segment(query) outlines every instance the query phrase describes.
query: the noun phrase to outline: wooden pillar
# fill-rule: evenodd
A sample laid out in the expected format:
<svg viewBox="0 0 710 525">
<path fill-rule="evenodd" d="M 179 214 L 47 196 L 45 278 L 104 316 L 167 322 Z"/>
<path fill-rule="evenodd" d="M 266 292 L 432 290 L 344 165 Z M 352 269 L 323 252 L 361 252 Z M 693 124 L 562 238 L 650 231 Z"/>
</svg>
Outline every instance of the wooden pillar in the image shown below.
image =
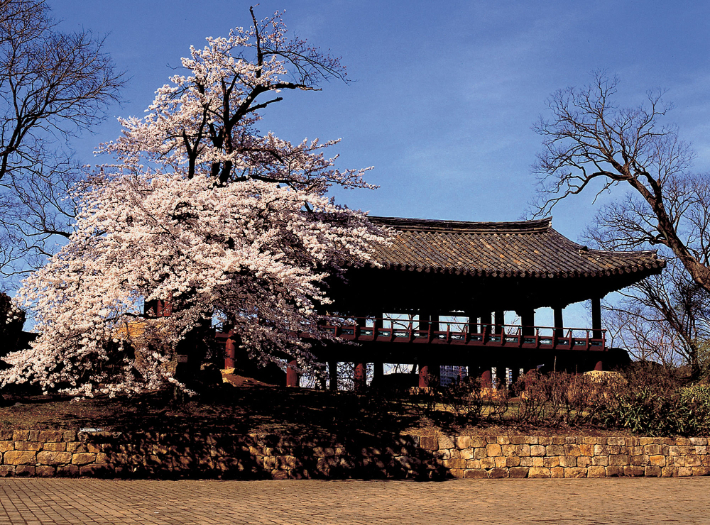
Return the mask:
<svg viewBox="0 0 710 525">
<path fill-rule="evenodd" d="M 594 370 L 597 371 L 603 371 L 603 364 L 602 360 L 600 360 L 596 362 Z"/>
<path fill-rule="evenodd" d="M 491 368 L 484 368 L 480 374 L 480 380 L 482 388 L 492 388 L 492 377 Z"/>
<path fill-rule="evenodd" d="M 562 306 L 553 306 L 554 317 L 555 337 L 558 338 L 564 337 L 564 332 L 563 327 L 564 329 L 563 319 Z"/>
<path fill-rule="evenodd" d="M 359 362 L 361 363 L 355 363 L 354 373 L 353 377 L 354 389 L 357 392 L 363 392 L 366 387 L 366 372 L 367 368 L 366 363 Z"/>
<path fill-rule="evenodd" d="M 329 389 L 332 391 L 337 391 L 338 387 L 337 370 L 337 361 L 329 361 L 328 364 L 329 370 L 328 368 L 329 376 Z"/>
<path fill-rule="evenodd" d="M 504 310 L 496 310 L 494 314 L 494 332 L 492 333 L 498 334 L 502 334 L 504 329 L 504 321 L 505 323 L 504 314 Z"/>
<path fill-rule="evenodd" d="M 602 335 L 601 330 L 601 298 L 597 297 L 591 298 L 592 309 L 592 328 L 593 330 L 592 337 L 596 339 L 601 339 Z"/>
<path fill-rule="evenodd" d="M 299 387 L 300 375 L 296 369 L 298 366 L 297 360 L 293 359 L 294 360 L 289 361 L 287 369 L 286 386 L 289 387 Z"/>
<path fill-rule="evenodd" d="M 233 337 L 234 337 L 233 331 L 230 331 L 228 337 L 225 342 L 225 352 L 224 369 L 234 369 L 235 367 L 236 343 Z"/>
<path fill-rule="evenodd" d="M 380 361 L 373 363 L 373 376 L 372 385 L 377 387 L 381 386 L 382 378 L 384 374 L 384 366 L 383 362 Z"/>
</svg>

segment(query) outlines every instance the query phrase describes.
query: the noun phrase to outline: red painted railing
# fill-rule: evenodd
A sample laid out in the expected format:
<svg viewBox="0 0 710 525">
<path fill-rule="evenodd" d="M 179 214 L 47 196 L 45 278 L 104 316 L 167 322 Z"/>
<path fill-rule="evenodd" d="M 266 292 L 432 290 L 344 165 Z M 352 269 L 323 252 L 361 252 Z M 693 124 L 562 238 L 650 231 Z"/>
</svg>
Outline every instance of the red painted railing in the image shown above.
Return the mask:
<svg viewBox="0 0 710 525">
<path fill-rule="evenodd" d="M 362 318 L 347 318 L 340 323 L 324 324 L 323 329 L 344 340 L 362 342 L 379 342 L 421 344 L 436 344 L 503 347 L 511 348 L 602 351 L 606 350 L 606 330 L 585 328 L 561 328 L 536 326 L 524 327 L 517 325 L 486 325 L 439 321 L 439 330 L 435 330 L 430 326 L 425 329 L 414 328 L 415 322 L 392 319 Z"/>
</svg>

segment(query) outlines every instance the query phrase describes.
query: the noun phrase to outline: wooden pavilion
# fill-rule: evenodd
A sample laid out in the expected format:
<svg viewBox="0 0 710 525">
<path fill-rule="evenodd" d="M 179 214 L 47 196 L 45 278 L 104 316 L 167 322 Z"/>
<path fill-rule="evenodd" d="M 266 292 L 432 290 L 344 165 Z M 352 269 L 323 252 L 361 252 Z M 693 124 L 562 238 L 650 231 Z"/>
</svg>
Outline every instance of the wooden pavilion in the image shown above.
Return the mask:
<svg viewBox="0 0 710 525">
<path fill-rule="evenodd" d="M 593 250 L 569 240 L 552 228 L 550 219 L 510 222 L 469 222 L 381 217 L 370 217 L 375 222 L 398 231 L 391 245 L 376 246 L 376 264 L 348 269 L 346 282 L 335 280 L 329 285 L 334 304 L 329 306 L 335 322 L 329 328 L 341 340 L 318 346 L 313 350 L 320 361 L 329 364 L 330 378 L 336 378 L 337 362 L 355 362 L 355 388 L 365 386 L 366 363 L 374 364 L 374 383 L 382 380 L 384 362 L 417 365 L 420 387 L 426 387 L 438 374 L 441 365 L 467 366 L 469 375 L 477 374 L 490 382 L 491 370 L 512 370 L 514 375 L 544 365 L 546 369 L 577 371 L 609 369 L 628 360 L 626 351 L 608 348 L 606 334 L 602 328 L 600 301 L 606 294 L 624 288 L 662 270 L 666 263 L 652 251 L 616 252 Z M 564 306 L 591 299 L 591 327 L 566 328 L 562 314 Z M 535 310 L 544 307 L 553 308 L 554 327 L 541 327 L 535 323 Z M 514 325 L 505 325 L 505 312 L 513 312 L 520 321 Z M 297 386 L 299 376 L 289 369 L 287 384 Z M 338 388 L 332 379 L 330 388 Z"/>
</svg>

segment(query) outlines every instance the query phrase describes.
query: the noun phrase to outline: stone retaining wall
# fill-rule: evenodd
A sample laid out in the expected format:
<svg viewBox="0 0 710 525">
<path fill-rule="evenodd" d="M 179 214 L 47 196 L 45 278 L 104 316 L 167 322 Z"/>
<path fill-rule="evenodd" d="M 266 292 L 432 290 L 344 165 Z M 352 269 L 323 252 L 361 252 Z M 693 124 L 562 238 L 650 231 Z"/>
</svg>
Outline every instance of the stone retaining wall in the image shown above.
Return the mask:
<svg viewBox="0 0 710 525">
<path fill-rule="evenodd" d="M 707 438 L 590 437 L 480 436 L 361 436 L 345 440 L 296 438 L 273 435 L 243 435 L 194 431 L 163 433 L 78 432 L 73 430 L 0 430 L 0 476 L 81 476 L 178 478 L 182 477 L 259 479 L 314 478 L 332 479 L 349 478 L 394 478 L 441 479 L 446 477 L 477 478 L 536 477 L 689 476 L 710 474 L 710 456 Z"/>
</svg>

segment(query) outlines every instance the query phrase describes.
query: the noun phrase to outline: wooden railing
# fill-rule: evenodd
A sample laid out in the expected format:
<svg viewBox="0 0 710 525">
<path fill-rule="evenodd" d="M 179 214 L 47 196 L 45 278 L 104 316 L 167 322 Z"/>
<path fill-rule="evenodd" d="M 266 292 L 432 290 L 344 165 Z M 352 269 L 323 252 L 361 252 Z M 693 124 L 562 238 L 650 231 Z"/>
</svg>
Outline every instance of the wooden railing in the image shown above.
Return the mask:
<svg viewBox="0 0 710 525">
<path fill-rule="evenodd" d="M 568 350 L 606 351 L 606 330 L 586 328 L 561 328 L 536 326 L 530 327 L 515 325 L 474 324 L 451 322 L 439 322 L 439 329 L 435 330 L 430 326 L 425 329 L 414 328 L 416 321 L 403 327 L 396 327 L 408 322 L 394 319 L 362 318 L 349 318 L 340 322 L 326 323 L 322 328 L 343 340 L 361 342 L 379 342 L 418 344 L 435 344 L 502 347 L 512 348 Z"/>
</svg>

